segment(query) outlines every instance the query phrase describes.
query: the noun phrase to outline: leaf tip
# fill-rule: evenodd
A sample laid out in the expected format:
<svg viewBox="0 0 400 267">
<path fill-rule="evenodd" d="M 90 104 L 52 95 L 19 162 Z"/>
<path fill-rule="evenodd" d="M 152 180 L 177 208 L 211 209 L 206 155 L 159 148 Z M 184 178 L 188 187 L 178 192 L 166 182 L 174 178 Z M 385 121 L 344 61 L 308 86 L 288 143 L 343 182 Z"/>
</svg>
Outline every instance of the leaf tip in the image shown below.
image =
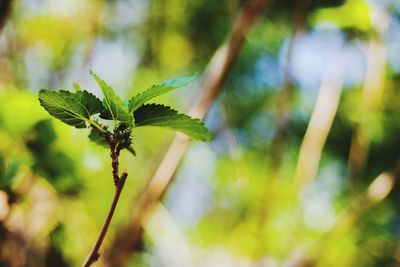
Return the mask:
<svg viewBox="0 0 400 267">
<path fill-rule="evenodd" d="M 95 80 L 99 81 L 100 79 L 100 77 L 91 69 L 89 69 L 89 72 Z"/>
<path fill-rule="evenodd" d="M 38 94 L 40 95 L 50 90 L 45 89 L 42 89 L 40 90 L 39 90 Z"/>
<path fill-rule="evenodd" d="M 73 87 L 75 91 L 76 92 L 78 92 L 82 91 L 81 86 L 80 88 L 79 84 L 75 83 L 74 82 Z"/>
<path fill-rule="evenodd" d="M 214 139 L 214 135 L 210 132 L 207 130 L 207 133 L 205 137 L 202 141 L 207 142 L 212 141 Z"/>
<path fill-rule="evenodd" d="M 197 78 L 197 75 L 192 75 L 190 76 L 184 76 L 170 79 L 165 81 L 161 83 L 161 85 L 166 86 L 177 88 L 186 86 L 190 83 L 195 79 Z"/>
</svg>

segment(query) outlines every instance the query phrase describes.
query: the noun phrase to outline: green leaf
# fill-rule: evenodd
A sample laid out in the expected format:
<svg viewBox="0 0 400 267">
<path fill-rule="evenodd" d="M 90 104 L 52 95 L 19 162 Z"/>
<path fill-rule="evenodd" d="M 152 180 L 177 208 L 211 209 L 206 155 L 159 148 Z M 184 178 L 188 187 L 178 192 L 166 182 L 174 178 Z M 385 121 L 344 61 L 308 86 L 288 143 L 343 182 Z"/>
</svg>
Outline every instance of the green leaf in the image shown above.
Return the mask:
<svg viewBox="0 0 400 267">
<path fill-rule="evenodd" d="M 75 92 L 83 91 L 79 85 L 80 84 L 74 83 L 73 86 Z"/>
<path fill-rule="evenodd" d="M 57 140 L 57 136 L 52 123 L 51 119 L 46 119 L 38 121 L 31 129 L 25 141 L 27 148 L 34 154 L 39 155 L 49 150 L 53 147 L 53 143 Z"/>
<path fill-rule="evenodd" d="M 134 148 L 131 146 L 125 149 L 130 152 L 133 156 L 136 156 L 136 152 Z"/>
<path fill-rule="evenodd" d="M 51 115 L 67 124 L 74 126 L 77 128 L 83 128 L 87 127 L 86 123 L 91 124 L 97 128 L 100 127 L 95 122 L 90 119 L 90 116 L 101 112 L 103 110 L 101 101 L 92 94 L 86 91 L 80 91 L 73 93 L 64 90 L 58 91 L 41 90 L 39 93 L 39 100 L 41 104 L 49 113 Z"/>
<path fill-rule="evenodd" d="M 196 76 L 186 76 L 184 77 L 180 77 L 168 80 L 161 83 L 153 86 L 131 98 L 129 102 L 129 112 L 133 112 L 149 100 L 153 98 L 178 88 L 183 87 L 190 83 Z"/>
<path fill-rule="evenodd" d="M 155 104 L 146 104 L 137 109 L 134 113 L 135 127 L 144 126 L 158 126 L 170 128 L 184 133 L 193 138 L 199 140 L 204 141 L 208 141 L 212 139 L 212 135 L 204 125 L 204 124 L 201 120 L 192 118 L 184 114 L 180 114 L 175 110 L 163 105 Z"/>
<path fill-rule="evenodd" d="M 94 77 L 103 93 L 104 94 L 103 105 L 105 109 L 101 114 L 101 118 L 106 119 L 111 119 L 114 121 L 119 121 L 126 122 L 130 123 L 132 118 L 127 108 L 119 97 L 109 85 L 91 70 L 90 71 L 91 75 Z"/>
</svg>

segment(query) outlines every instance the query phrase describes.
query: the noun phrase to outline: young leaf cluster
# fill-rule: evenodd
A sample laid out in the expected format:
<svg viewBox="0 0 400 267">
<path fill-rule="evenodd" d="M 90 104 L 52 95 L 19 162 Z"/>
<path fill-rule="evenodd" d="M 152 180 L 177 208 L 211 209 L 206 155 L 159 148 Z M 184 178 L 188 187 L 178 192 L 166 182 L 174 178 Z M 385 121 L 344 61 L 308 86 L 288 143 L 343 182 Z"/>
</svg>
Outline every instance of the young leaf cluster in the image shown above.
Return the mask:
<svg viewBox="0 0 400 267">
<path fill-rule="evenodd" d="M 49 114 L 69 125 L 79 128 L 91 128 L 89 138 L 93 141 L 100 145 L 107 146 L 111 144 L 120 150 L 127 149 L 134 153 L 131 137 L 132 131 L 135 127 L 146 126 L 155 126 L 164 127 L 182 132 L 195 139 L 203 141 L 211 140 L 212 136 L 201 120 L 192 118 L 187 115 L 178 113 L 177 111 L 167 106 L 147 102 L 153 98 L 178 88 L 185 86 L 195 78 L 193 77 L 181 77 L 169 80 L 152 86 L 146 90 L 134 96 L 125 104 L 122 100 L 108 84 L 92 71 L 89 71 L 98 84 L 104 96 L 102 101 L 88 91 L 82 90 L 76 84 L 77 92 L 42 90 L 39 93 L 39 100 L 41 105 L 47 110 Z"/>
</svg>

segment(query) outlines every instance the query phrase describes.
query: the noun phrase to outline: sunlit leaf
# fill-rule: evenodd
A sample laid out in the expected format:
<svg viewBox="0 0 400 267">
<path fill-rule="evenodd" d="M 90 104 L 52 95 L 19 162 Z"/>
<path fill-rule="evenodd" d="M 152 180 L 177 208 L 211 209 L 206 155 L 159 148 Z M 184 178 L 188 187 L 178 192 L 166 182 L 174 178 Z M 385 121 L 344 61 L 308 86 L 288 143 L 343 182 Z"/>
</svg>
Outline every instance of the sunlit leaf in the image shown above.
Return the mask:
<svg viewBox="0 0 400 267">
<path fill-rule="evenodd" d="M 96 124 L 89 117 L 93 115 L 101 112 L 103 108 L 102 107 L 101 101 L 92 94 L 86 91 L 80 91 L 73 93 L 64 90 L 58 91 L 41 90 L 39 93 L 39 100 L 41 104 L 49 113 L 51 115 L 67 124 L 74 126 L 77 128 L 85 128 L 87 123 Z"/>
<path fill-rule="evenodd" d="M 127 108 L 119 97 L 109 85 L 92 71 L 90 71 L 91 75 L 94 77 L 103 93 L 104 94 L 103 105 L 105 109 L 101 114 L 101 117 L 105 119 L 111 119 L 114 121 L 131 122 L 132 118 Z"/>
<path fill-rule="evenodd" d="M 155 126 L 166 127 L 178 131 L 182 132 L 195 139 L 203 141 L 207 141 L 213 139 L 211 134 L 204 125 L 204 124 L 201 120 L 192 118 L 184 114 L 180 114 L 175 110 L 163 105 L 155 104 L 146 104 L 137 109 L 134 113 L 135 127 L 144 126 Z"/>
<path fill-rule="evenodd" d="M 196 76 L 186 76 L 184 77 L 180 77 L 168 80 L 156 85 L 155 85 L 131 98 L 129 102 L 129 109 L 132 113 L 149 100 L 160 95 L 161 95 L 178 88 L 183 87 L 190 83 L 195 77 Z"/>
</svg>

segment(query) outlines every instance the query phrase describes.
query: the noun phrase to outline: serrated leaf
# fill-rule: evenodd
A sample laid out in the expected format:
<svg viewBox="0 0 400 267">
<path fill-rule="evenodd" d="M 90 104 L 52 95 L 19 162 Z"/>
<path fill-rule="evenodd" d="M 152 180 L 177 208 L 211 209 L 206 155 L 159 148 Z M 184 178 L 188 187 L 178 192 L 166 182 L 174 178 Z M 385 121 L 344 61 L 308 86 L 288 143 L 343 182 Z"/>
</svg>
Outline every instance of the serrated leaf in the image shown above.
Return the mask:
<svg viewBox="0 0 400 267">
<path fill-rule="evenodd" d="M 153 98 L 178 88 L 183 87 L 190 83 L 196 76 L 186 76 L 184 77 L 180 77 L 168 80 L 161 83 L 153 86 L 131 98 L 129 102 L 129 112 L 133 112 L 149 100 Z"/>
<path fill-rule="evenodd" d="M 103 105 L 105 109 L 101 114 L 101 118 L 106 119 L 110 119 L 114 121 L 120 121 L 130 123 L 132 118 L 127 108 L 119 97 L 109 85 L 91 70 L 90 73 L 95 79 L 103 93 L 104 94 Z"/>
<path fill-rule="evenodd" d="M 212 139 L 212 135 L 204 125 L 202 121 L 198 119 L 192 118 L 189 116 L 184 114 L 180 114 L 175 110 L 163 105 L 155 104 L 147 104 L 143 105 L 134 112 L 135 127 L 144 126 L 157 126 L 170 128 L 184 133 L 193 138 L 199 140 L 204 141 L 208 141 Z"/>
<path fill-rule="evenodd" d="M 103 108 L 101 101 L 92 94 L 86 91 L 81 91 L 74 93 L 62 90 L 58 91 L 41 90 L 39 93 L 39 100 L 41 104 L 49 113 L 51 115 L 67 124 L 74 126 L 77 128 L 85 128 L 87 122 L 97 127 L 99 126 L 89 118 L 91 116 L 101 112 Z"/>
</svg>

